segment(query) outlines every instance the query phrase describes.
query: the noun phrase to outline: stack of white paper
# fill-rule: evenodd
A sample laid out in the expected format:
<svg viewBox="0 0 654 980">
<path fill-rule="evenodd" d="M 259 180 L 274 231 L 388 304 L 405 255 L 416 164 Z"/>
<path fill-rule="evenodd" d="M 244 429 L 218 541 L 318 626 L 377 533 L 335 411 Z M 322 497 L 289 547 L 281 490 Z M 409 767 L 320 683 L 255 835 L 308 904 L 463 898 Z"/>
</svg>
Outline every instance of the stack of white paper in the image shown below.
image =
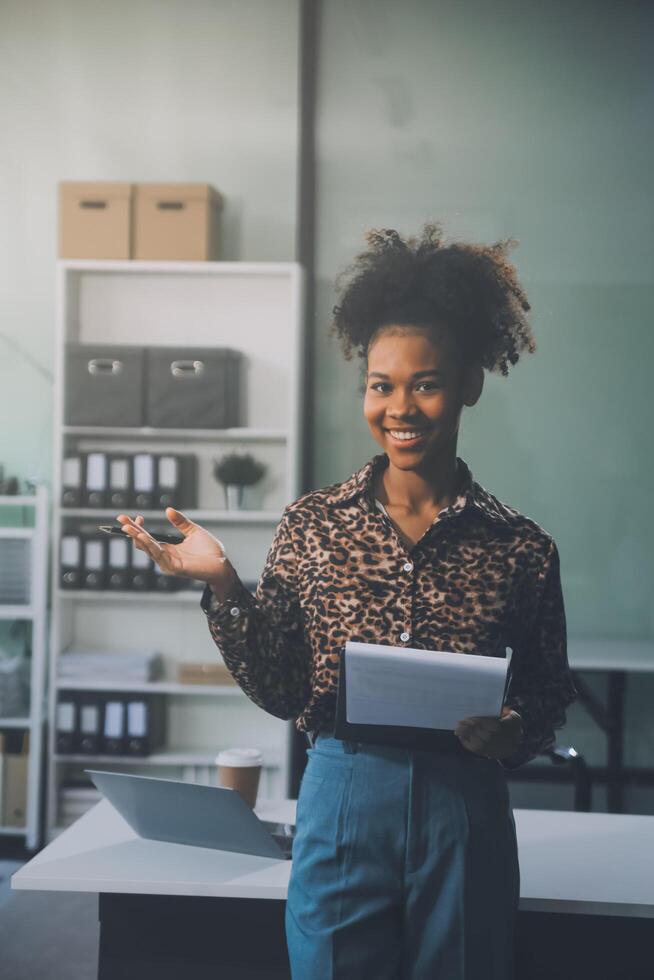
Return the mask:
<svg viewBox="0 0 654 980">
<path fill-rule="evenodd" d="M 130 652 L 78 650 L 65 651 L 57 660 L 57 672 L 59 680 L 121 681 L 146 682 L 158 679 L 162 676 L 163 668 L 161 654 L 154 651 L 134 651 Z"/>
<path fill-rule="evenodd" d="M 500 716 L 509 661 L 504 657 L 494 657 L 446 651 L 429 651 L 348 641 L 346 645 L 345 677 L 347 694 L 346 717 L 348 723 L 421 727 L 454 731 L 460 721 L 470 716 Z"/>
</svg>

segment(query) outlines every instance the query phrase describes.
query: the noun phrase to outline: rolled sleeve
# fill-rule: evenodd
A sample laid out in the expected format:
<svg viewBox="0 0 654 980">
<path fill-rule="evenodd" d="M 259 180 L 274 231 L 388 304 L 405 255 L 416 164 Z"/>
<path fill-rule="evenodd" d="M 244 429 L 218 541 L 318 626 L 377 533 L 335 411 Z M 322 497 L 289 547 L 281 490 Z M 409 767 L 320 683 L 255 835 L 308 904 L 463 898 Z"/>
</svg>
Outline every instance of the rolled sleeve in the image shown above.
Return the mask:
<svg viewBox="0 0 654 980">
<path fill-rule="evenodd" d="M 234 679 L 252 701 L 269 713 L 284 719 L 296 718 L 308 703 L 311 691 L 311 651 L 306 635 L 298 588 L 297 559 L 292 537 L 292 520 L 287 507 L 274 535 L 255 596 L 238 579 L 226 599 L 218 599 L 208 584 L 201 597 L 201 606 L 207 618 L 210 633 Z"/>
<path fill-rule="evenodd" d="M 512 653 L 510 682 L 505 705 L 521 715 L 523 732 L 522 742 L 514 754 L 499 760 L 504 768 L 510 770 L 522 765 L 553 746 L 555 742 L 555 730 L 562 728 L 566 720 L 566 707 L 578 697 L 567 658 L 567 638 L 566 619 L 560 577 L 560 557 L 554 540 L 550 540 L 548 551 L 540 571 L 535 612 L 521 630 L 521 639 Z"/>
</svg>

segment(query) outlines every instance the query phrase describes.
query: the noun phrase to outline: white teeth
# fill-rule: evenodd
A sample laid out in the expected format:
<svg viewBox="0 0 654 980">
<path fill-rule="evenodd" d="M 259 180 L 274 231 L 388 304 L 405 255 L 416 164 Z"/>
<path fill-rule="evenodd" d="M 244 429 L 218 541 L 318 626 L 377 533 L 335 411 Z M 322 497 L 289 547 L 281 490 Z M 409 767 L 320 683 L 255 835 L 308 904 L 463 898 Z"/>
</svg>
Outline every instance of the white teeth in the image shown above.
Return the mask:
<svg viewBox="0 0 654 980">
<path fill-rule="evenodd" d="M 403 441 L 409 440 L 418 437 L 424 433 L 420 431 L 415 430 L 410 432 L 393 430 L 389 430 L 392 436 L 397 439 Z"/>
</svg>

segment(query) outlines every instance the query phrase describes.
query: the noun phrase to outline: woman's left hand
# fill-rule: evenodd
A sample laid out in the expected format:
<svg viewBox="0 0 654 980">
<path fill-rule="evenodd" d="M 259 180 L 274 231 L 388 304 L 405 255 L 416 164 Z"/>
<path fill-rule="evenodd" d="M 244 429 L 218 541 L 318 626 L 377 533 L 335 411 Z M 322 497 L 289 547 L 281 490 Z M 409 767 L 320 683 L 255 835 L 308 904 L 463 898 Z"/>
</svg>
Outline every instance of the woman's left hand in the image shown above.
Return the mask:
<svg viewBox="0 0 654 980">
<path fill-rule="evenodd" d="M 520 716 L 510 709 L 504 707 L 500 718 L 489 716 L 471 716 L 460 721 L 454 732 L 466 749 L 488 758 L 500 759 L 511 755 L 518 749 L 522 736 L 522 722 Z"/>
</svg>

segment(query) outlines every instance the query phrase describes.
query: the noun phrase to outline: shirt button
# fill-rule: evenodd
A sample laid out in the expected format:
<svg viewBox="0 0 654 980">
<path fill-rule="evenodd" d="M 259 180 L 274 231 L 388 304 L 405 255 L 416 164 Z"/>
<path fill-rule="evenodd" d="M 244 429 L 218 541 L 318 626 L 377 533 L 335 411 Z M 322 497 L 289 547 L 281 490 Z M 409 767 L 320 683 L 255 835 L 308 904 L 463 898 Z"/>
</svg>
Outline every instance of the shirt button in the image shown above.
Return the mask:
<svg viewBox="0 0 654 980">
<path fill-rule="evenodd" d="M 230 609 L 230 613 L 232 617 L 238 617 L 240 614 L 240 609 L 237 607 L 233 607 Z"/>
<path fill-rule="evenodd" d="M 409 572 L 413 571 L 413 563 L 409 561 L 407 561 L 404 565 L 403 567 L 404 571 Z"/>
<path fill-rule="evenodd" d="M 404 632 L 400 635 L 400 639 L 404 642 L 407 642 L 410 638 L 410 637 L 409 633 L 405 632 Z"/>
</svg>

